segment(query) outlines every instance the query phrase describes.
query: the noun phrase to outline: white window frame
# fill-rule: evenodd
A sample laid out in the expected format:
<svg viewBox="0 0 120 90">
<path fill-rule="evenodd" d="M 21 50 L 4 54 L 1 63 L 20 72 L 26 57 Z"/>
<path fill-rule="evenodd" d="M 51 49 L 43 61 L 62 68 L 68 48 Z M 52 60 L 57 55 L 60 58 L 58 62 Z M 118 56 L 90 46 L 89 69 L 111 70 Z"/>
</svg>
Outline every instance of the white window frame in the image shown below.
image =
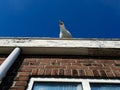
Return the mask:
<svg viewBox="0 0 120 90">
<path fill-rule="evenodd" d="M 120 80 L 114 79 L 78 79 L 64 78 L 31 78 L 29 83 L 28 86 L 27 90 L 32 90 L 34 83 L 35 82 L 62 82 L 60 83 L 65 82 L 77 83 L 81 83 L 82 85 L 83 90 L 91 90 L 90 83 L 102 83 L 111 84 L 109 83 L 114 84 L 120 84 Z"/>
</svg>

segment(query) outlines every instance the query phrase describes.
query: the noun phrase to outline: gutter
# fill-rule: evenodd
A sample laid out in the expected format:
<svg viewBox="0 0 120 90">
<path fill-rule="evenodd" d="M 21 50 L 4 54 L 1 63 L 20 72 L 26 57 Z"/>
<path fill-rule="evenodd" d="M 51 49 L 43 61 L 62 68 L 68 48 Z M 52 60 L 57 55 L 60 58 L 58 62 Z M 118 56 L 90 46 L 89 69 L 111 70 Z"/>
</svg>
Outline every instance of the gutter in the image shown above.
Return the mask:
<svg viewBox="0 0 120 90">
<path fill-rule="evenodd" d="M 0 82 L 1 84 L 2 80 L 6 75 L 8 71 L 12 65 L 19 55 L 21 51 L 19 47 L 18 47 L 14 49 L 11 53 L 6 59 L 0 66 Z"/>
</svg>

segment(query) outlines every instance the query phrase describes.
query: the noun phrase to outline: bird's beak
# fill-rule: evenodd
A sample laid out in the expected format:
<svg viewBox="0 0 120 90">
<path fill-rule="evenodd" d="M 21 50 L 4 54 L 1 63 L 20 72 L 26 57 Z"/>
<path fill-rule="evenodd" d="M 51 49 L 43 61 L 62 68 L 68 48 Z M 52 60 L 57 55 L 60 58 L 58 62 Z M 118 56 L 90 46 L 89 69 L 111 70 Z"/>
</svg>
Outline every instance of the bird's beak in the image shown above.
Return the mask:
<svg viewBox="0 0 120 90">
<path fill-rule="evenodd" d="M 65 24 L 60 20 L 59 19 L 59 24 L 61 25 Z"/>
</svg>

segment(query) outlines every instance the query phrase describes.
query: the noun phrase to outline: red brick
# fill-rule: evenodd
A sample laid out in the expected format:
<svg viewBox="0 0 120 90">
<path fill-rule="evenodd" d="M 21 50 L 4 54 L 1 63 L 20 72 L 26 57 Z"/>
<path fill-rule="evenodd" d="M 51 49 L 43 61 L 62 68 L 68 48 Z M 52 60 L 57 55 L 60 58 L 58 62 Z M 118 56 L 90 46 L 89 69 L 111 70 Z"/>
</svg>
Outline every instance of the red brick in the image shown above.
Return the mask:
<svg viewBox="0 0 120 90">
<path fill-rule="evenodd" d="M 59 63 L 57 62 L 50 62 L 50 65 L 60 65 L 60 61 Z"/>
<path fill-rule="evenodd" d="M 49 63 L 50 65 L 51 60 L 49 59 L 44 58 L 46 59 L 37 59 L 37 63 L 40 62 L 40 64 L 46 64 L 44 63 L 48 64 Z"/>
<path fill-rule="evenodd" d="M 18 81 L 19 79 L 20 78 L 16 76 L 14 79 L 14 81 Z"/>
<path fill-rule="evenodd" d="M 24 65 L 23 67 L 24 69 L 27 68 L 44 68 L 44 65 Z"/>
<path fill-rule="evenodd" d="M 41 62 L 56 62 L 57 58 L 38 58 L 37 60 Z"/>
<path fill-rule="evenodd" d="M 64 69 L 60 69 L 59 71 L 59 75 L 64 75 Z"/>
<path fill-rule="evenodd" d="M 91 77 L 93 77 L 94 76 L 92 70 L 85 70 L 86 74 L 86 76 Z"/>
<path fill-rule="evenodd" d="M 74 65 L 70 66 L 67 66 L 67 69 L 86 69 L 84 70 L 88 69 L 88 66 L 83 66 Z"/>
<path fill-rule="evenodd" d="M 75 63 L 75 59 L 59 59 L 55 61 L 58 63 Z"/>
<path fill-rule="evenodd" d="M 19 69 L 19 72 L 31 72 L 32 70 L 32 68 L 28 67 L 30 68 L 26 67 L 23 67 Z"/>
<path fill-rule="evenodd" d="M 90 64 L 95 63 L 95 60 L 90 60 L 86 59 L 88 60 L 84 59 L 82 60 L 77 60 L 77 63 L 92 63 Z"/>
<path fill-rule="evenodd" d="M 112 64 L 116 62 L 113 60 L 109 60 L 105 59 L 107 60 L 100 59 L 102 60 L 97 60 L 97 63 L 103 63 L 103 64 L 105 63 Z"/>
<path fill-rule="evenodd" d="M 29 65 L 38 65 L 38 67 L 40 63 L 36 62 L 29 62 Z"/>
<path fill-rule="evenodd" d="M 46 74 L 44 75 L 51 75 L 52 69 L 48 69 L 50 68 L 46 69 Z"/>
<path fill-rule="evenodd" d="M 106 66 L 104 67 L 109 66 L 114 66 L 114 63 L 103 63 L 103 66 Z"/>
<path fill-rule="evenodd" d="M 78 71 L 78 70 L 73 69 L 72 71 L 72 75 L 75 76 L 79 76 Z"/>
<path fill-rule="evenodd" d="M 6 58 L 0 58 L 0 61 L 5 61 Z"/>
<path fill-rule="evenodd" d="M 116 66 L 112 67 L 111 65 L 111 69 L 114 70 L 120 70 L 120 67 Z"/>
<path fill-rule="evenodd" d="M 107 75 L 107 77 L 113 78 L 115 76 L 113 72 L 110 70 L 105 70 Z"/>
<path fill-rule="evenodd" d="M 27 63 L 32 62 L 36 62 L 36 58 L 25 58 L 24 61 L 24 63 L 29 62 Z"/>
<path fill-rule="evenodd" d="M 89 77 L 95 78 L 93 77 L 98 77 L 103 78 L 101 77 L 108 78 L 120 78 L 120 60 L 108 59 L 100 59 L 89 57 L 90 58 L 86 57 L 83 58 L 75 56 L 71 58 L 71 56 L 63 56 L 65 57 L 59 56 L 31 56 L 26 58 L 26 56 L 23 56 L 22 60 L 24 61 L 19 60 L 16 62 L 15 62 L 10 71 L 7 75 L 7 80 L 3 82 L 7 83 L 7 81 L 15 80 L 12 82 L 17 82 L 13 85 L 9 87 L 11 88 L 8 90 L 25 90 L 26 86 L 27 87 L 29 76 L 31 77 L 35 75 L 36 76 L 43 76 L 48 75 L 54 77 L 64 76 L 67 77 L 71 77 L 75 78 L 79 76 L 79 77 L 83 78 L 82 77 L 90 78 Z M 0 63 L 4 61 L 2 57 L 2 61 L 0 57 Z M 17 69 L 16 67 L 20 64 L 21 64 L 19 68 Z M 17 76 L 16 74 L 17 72 Z"/>
<path fill-rule="evenodd" d="M 73 65 L 82 66 L 84 65 L 81 63 L 73 63 L 69 64 L 75 66 Z"/>
<path fill-rule="evenodd" d="M 61 67 L 62 66 L 66 65 L 64 66 L 69 65 L 74 64 L 72 63 L 60 63 Z"/>
<path fill-rule="evenodd" d="M 107 76 L 104 70 L 100 70 L 101 77 L 106 77 Z"/>
<path fill-rule="evenodd" d="M 19 77 L 24 77 L 22 76 L 27 77 L 30 75 L 30 72 L 18 72 Z"/>
<path fill-rule="evenodd" d="M 19 77 L 19 80 L 22 81 L 27 81 L 29 77 Z"/>
<path fill-rule="evenodd" d="M 31 75 L 37 75 L 38 73 L 38 69 L 36 68 L 37 69 L 32 69 L 32 71 Z"/>
<path fill-rule="evenodd" d="M 26 86 L 27 84 L 27 82 L 25 81 L 16 81 L 15 86 Z"/>
<path fill-rule="evenodd" d="M 80 77 L 86 76 L 84 70 L 79 70 L 79 76 L 82 76 Z"/>
<path fill-rule="evenodd" d="M 72 74 L 71 73 L 71 69 L 66 69 L 65 72 L 65 76 L 71 76 Z"/>
<path fill-rule="evenodd" d="M 59 75 L 58 72 L 60 71 L 57 69 L 53 69 L 52 71 L 52 75 Z"/>
<path fill-rule="evenodd" d="M 11 87 L 10 90 L 25 90 L 25 86 L 13 86 L 15 87 Z"/>
<path fill-rule="evenodd" d="M 92 64 L 92 66 L 104 66 L 100 63 L 98 64 Z"/>
<path fill-rule="evenodd" d="M 97 70 L 93 70 L 93 73 L 95 77 L 98 76 L 96 77 L 100 77 L 99 71 Z"/>
<path fill-rule="evenodd" d="M 116 65 L 117 64 L 120 64 L 120 60 L 115 60 Z"/>
<path fill-rule="evenodd" d="M 52 63 L 48 62 L 40 62 L 40 65 L 50 65 Z"/>
<path fill-rule="evenodd" d="M 63 69 L 61 68 L 65 69 L 66 67 L 67 66 L 63 66 L 53 65 L 49 65 L 45 67 L 48 68 L 52 68 L 50 69 L 54 68 L 58 68 L 56 69 L 60 68 Z"/>
<path fill-rule="evenodd" d="M 29 65 L 29 62 L 24 62 L 23 65 Z"/>
<path fill-rule="evenodd" d="M 39 69 L 38 71 L 38 75 L 44 75 L 45 73 L 45 69 Z"/>
<path fill-rule="evenodd" d="M 110 70 L 110 67 L 108 66 L 104 67 L 100 66 L 92 66 L 88 68 L 91 70 L 97 70 L 95 69 L 99 70 L 103 69 L 102 70 L 104 69 L 107 70 L 105 69 Z"/>
<path fill-rule="evenodd" d="M 4 61 L 0 61 L 0 64 L 4 63 L 2 62 Z"/>
<path fill-rule="evenodd" d="M 120 77 L 120 70 L 115 70 L 113 71 L 116 76 L 116 77 Z"/>
</svg>

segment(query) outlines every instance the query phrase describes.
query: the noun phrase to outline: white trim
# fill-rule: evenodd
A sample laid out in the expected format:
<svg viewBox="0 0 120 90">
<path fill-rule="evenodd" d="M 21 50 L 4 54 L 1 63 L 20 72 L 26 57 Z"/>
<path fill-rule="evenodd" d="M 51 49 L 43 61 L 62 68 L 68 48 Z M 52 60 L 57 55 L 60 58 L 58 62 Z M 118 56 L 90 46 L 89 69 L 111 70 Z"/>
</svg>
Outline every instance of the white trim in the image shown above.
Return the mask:
<svg viewBox="0 0 120 90">
<path fill-rule="evenodd" d="M 31 78 L 29 83 L 28 86 L 27 90 L 32 90 L 32 89 L 34 82 L 69 82 L 73 83 L 71 82 L 77 83 L 75 82 L 80 83 L 82 83 L 83 90 L 91 90 L 90 85 L 90 83 L 115 83 L 113 84 L 117 83 L 115 84 L 120 84 L 120 80 L 114 79 L 76 79 L 62 78 Z"/>
<path fill-rule="evenodd" d="M 11 53 L 9 52 L 13 50 L 12 49 L 16 47 L 20 47 L 22 51 L 22 54 L 40 54 L 57 55 L 82 55 L 99 56 L 120 56 L 120 39 L 115 40 L 103 39 L 73 39 L 57 39 L 51 38 L 47 39 L 41 38 L 0 38 L 0 54 L 6 54 Z"/>
<path fill-rule="evenodd" d="M 82 84 L 83 90 L 91 90 L 89 82 L 86 80 L 82 80 Z"/>
</svg>

